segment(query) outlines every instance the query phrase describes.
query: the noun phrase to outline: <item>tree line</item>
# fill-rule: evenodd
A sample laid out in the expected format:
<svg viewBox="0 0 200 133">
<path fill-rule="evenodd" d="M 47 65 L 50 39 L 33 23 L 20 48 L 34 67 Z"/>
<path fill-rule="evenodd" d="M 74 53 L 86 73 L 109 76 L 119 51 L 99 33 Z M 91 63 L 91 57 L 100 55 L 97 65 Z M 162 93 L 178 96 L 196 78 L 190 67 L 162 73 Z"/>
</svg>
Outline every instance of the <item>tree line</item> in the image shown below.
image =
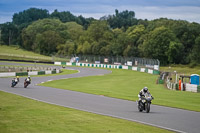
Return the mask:
<svg viewBox="0 0 200 133">
<path fill-rule="evenodd" d="M 85 18 L 82 16 L 75 16 L 68 11 L 59 12 L 58 10 L 54 10 L 51 14 L 45 9 L 30 8 L 30 9 L 14 14 L 11 22 L 0 24 L 1 35 L 0 39 L 0 43 L 6 45 L 18 45 L 27 50 L 46 55 L 71 55 L 75 54 L 88 55 L 117 56 L 121 56 L 128 57 L 132 56 L 137 57 L 159 59 L 162 65 L 164 65 L 173 63 L 178 64 L 200 63 L 200 24 L 195 22 L 191 23 L 183 20 L 175 20 L 164 18 L 157 19 L 149 21 L 135 18 L 135 12 L 126 10 L 121 12 L 115 9 L 115 14 L 101 17 L 99 20 L 92 18 Z"/>
</svg>

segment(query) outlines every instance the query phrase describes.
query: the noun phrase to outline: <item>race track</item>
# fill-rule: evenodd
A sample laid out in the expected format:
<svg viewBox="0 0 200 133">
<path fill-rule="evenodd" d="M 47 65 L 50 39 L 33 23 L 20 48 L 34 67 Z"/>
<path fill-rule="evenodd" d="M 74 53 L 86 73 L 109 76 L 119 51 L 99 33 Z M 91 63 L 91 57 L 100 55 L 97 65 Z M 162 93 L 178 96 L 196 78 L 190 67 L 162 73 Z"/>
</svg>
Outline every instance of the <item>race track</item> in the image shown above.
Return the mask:
<svg viewBox="0 0 200 133">
<path fill-rule="evenodd" d="M 200 112 L 189 111 L 180 109 L 166 107 L 154 105 L 151 105 L 151 109 L 150 113 L 144 113 L 138 112 L 137 105 L 136 107 L 136 102 L 123 100 L 101 96 L 72 91 L 53 88 L 40 86 L 36 86 L 36 84 L 43 82 L 65 78 L 74 78 L 87 76 L 107 74 L 112 72 L 111 71 L 102 69 L 87 68 L 75 67 L 66 67 L 69 69 L 79 70 L 79 73 L 67 75 L 63 75 L 46 77 L 32 77 L 32 83 L 27 89 L 23 88 L 23 84 L 24 78 L 20 78 L 21 82 L 14 88 L 10 87 L 11 82 L 11 78 L 0 78 L 0 90 L 2 91 L 11 93 L 37 100 L 44 102 L 58 105 L 85 111 L 114 117 L 142 123 L 162 128 L 177 132 L 200 133 Z M 0 62 L 0 65 L 11 65 L 16 63 L 8 63 Z M 30 64 L 27 65 L 30 66 Z"/>
</svg>

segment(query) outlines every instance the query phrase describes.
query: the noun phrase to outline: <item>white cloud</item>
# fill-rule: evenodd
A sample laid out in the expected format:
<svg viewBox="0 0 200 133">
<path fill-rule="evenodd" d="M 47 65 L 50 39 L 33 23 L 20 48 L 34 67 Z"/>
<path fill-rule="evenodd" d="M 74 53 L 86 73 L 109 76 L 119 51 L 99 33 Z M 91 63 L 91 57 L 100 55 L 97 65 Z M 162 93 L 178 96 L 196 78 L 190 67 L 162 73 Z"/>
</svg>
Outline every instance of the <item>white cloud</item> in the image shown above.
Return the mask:
<svg viewBox="0 0 200 133">
<path fill-rule="evenodd" d="M 85 17 L 92 17 L 98 19 L 106 15 L 110 15 L 115 14 L 115 9 L 118 9 L 120 12 L 125 10 L 134 11 L 137 19 L 146 19 L 150 20 L 160 18 L 162 17 L 165 18 L 186 20 L 192 22 L 196 22 L 200 23 L 200 8 L 198 5 L 188 6 L 176 6 L 180 4 L 180 3 L 171 6 L 164 4 L 166 6 L 163 6 L 160 4 L 153 3 L 148 5 L 148 3 L 142 4 L 144 3 L 135 1 L 135 5 L 133 1 L 129 1 L 130 4 L 125 3 L 121 2 L 121 1 L 117 3 L 118 0 L 114 0 L 108 1 L 110 2 L 104 0 L 101 2 L 94 1 L 90 0 L 91 1 L 70 0 L 66 2 L 65 2 L 61 0 L 51 0 L 49 1 L 50 3 L 46 5 L 43 3 L 47 3 L 46 0 L 39 4 L 33 4 L 24 5 L 23 9 L 20 8 L 20 11 L 15 10 L 13 13 L 13 10 L 8 12 L 1 10 L 0 15 L 0 23 L 5 23 L 3 22 L 11 21 L 12 17 L 13 14 L 27 9 L 31 7 L 46 9 L 51 13 L 52 12 L 56 9 L 58 9 L 58 11 L 69 11 L 76 16 L 81 15 Z M 56 1 L 56 4 L 51 3 Z M 35 1 L 39 1 L 41 0 L 37 0 Z M 185 5 L 187 4 L 183 4 L 181 5 Z M 154 0 L 155 3 L 156 0 Z M 162 3 L 161 0 L 160 3 Z"/>
<path fill-rule="evenodd" d="M 122 10 L 126 10 L 124 9 L 135 11 L 136 15 L 136 18 L 141 19 L 146 19 L 150 20 L 159 18 L 163 17 L 162 18 L 176 19 L 177 21 L 178 19 L 185 20 L 192 22 L 196 22 L 200 23 L 200 9 L 199 7 L 191 6 L 176 6 L 170 7 L 162 6 L 163 7 L 150 6 L 152 7 L 148 6 L 144 7 L 140 6 L 122 6 L 118 9 Z"/>
<path fill-rule="evenodd" d="M 7 22 L 11 22 L 12 21 L 12 17 L 14 13 L 12 12 L 0 12 L 0 24 L 3 23 Z"/>
</svg>

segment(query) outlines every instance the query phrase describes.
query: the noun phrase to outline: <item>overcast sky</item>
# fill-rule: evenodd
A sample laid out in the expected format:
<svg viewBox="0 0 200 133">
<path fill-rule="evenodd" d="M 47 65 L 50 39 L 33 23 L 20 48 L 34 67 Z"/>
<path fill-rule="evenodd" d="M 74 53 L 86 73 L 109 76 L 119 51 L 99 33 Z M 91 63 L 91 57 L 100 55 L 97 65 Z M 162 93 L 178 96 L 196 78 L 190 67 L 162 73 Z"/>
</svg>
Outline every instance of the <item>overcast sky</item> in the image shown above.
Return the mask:
<svg viewBox="0 0 200 133">
<path fill-rule="evenodd" d="M 0 0 L 0 23 L 11 22 L 13 14 L 28 9 L 32 7 L 43 9 L 47 9 L 51 14 L 56 8 L 59 11 L 69 11 L 76 16 L 81 15 L 85 17 L 92 17 L 98 19 L 103 16 L 107 15 L 111 15 L 115 13 L 115 9 L 118 9 L 120 12 L 125 10 L 134 11 L 137 19 L 146 19 L 150 20 L 155 19 L 162 17 L 179 20 L 186 20 L 190 22 L 196 22 L 200 23 L 200 0 Z"/>
</svg>

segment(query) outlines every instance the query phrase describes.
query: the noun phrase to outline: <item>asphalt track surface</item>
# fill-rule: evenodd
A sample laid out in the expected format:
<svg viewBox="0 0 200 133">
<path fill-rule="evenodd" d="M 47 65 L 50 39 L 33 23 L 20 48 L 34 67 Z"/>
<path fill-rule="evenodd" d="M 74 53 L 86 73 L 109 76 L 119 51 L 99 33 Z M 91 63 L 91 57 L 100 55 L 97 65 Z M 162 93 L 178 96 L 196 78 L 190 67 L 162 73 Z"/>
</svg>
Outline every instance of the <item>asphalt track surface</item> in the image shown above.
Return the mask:
<svg viewBox="0 0 200 133">
<path fill-rule="evenodd" d="M 38 83 L 54 80 L 60 79 L 75 78 L 88 76 L 108 74 L 112 71 L 101 69 L 88 68 L 74 67 L 67 67 L 67 69 L 72 69 L 77 70 L 80 72 L 75 74 L 54 76 L 44 77 L 32 77 L 32 84 L 27 87 L 29 88 L 23 88 L 23 84 L 24 78 L 20 78 L 21 82 L 18 83 L 16 87 L 12 88 L 10 86 L 11 82 L 11 78 L 0 78 L 0 90 L 6 92 L 15 94 L 36 100 L 48 103 L 57 105 L 76 109 L 103 115 L 119 118 L 137 122 L 158 127 L 178 132 L 199 133 L 200 131 L 200 112 L 189 111 L 185 110 L 155 105 L 151 105 L 150 113 L 139 112 L 137 108 L 136 102 L 132 101 L 123 100 L 101 96 L 72 91 L 53 88 L 40 86 L 37 86 Z M 8 63 L 0 62 L 0 65 L 17 65 L 14 63 Z M 55 67 L 61 67 L 59 66 L 52 66 Z M 26 65 L 30 66 L 31 64 Z M 25 66 L 25 64 L 22 65 Z"/>
</svg>

